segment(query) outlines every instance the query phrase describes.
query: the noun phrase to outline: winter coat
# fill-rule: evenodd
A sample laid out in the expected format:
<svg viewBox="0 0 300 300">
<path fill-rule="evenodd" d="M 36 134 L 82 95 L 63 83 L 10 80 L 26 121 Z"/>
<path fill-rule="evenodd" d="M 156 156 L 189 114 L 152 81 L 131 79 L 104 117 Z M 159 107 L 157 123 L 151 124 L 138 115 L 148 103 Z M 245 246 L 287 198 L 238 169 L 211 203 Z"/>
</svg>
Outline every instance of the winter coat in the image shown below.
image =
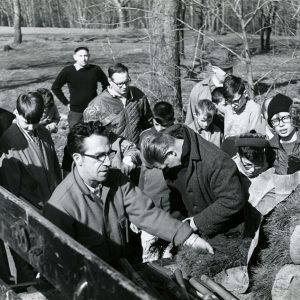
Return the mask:
<svg viewBox="0 0 300 300">
<path fill-rule="evenodd" d="M 142 91 L 135 87 L 130 87 L 129 93 L 130 97 L 126 102 L 125 107 L 122 102 L 119 98 L 113 96 L 109 93 L 107 89 L 89 103 L 89 106 L 95 105 L 100 107 L 104 116 L 107 116 L 113 114 L 117 116 L 113 123 L 112 122 L 114 132 L 119 135 L 123 137 L 136 144 L 138 144 L 139 136 L 142 131 L 150 127 L 151 127 L 150 121 L 152 117 L 152 113 L 146 95 Z"/>
<path fill-rule="evenodd" d="M 170 211 L 170 191 L 164 178 L 162 170 L 154 168 L 150 169 L 143 165 L 142 164 L 139 179 L 139 188 L 150 198 L 151 198 L 155 205 L 156 206 L 168 212 Z M 140 143 L 149 134 L 157 132 L 154 127 L 146 130 L 141 133 L 140 139 Z"/>
<path fill-rule="evenodd" d="M 193 129 L 196 133 L 200 134 L 203 138 L 210 142 L 214 144 L 219 148 L 220 148 L 223 141 L 224 137 L 219 127 L 212 123 L 208 128 L 210 130 L 204 131 L 206 130 L 202 130 L 200 133 L 197 128 L 196 130 L 195 121 L 188 125 L 189 128 Z"/>
<path fill-rule="evenodd" d="M 39 137 L 39 145 L 32 141 L 28 140 L 20 129 L 17 124 L 13 123 L 2 136 L 0 142 L 0 184 L 15 195 L 23 198 L 30 202 L 35 206 L 41 208 L 45 202 L 49 199 L 52 193 L 61 180 L 61 171 L 53 142 L 50 134 L 46 128 L 40 126 L 36 129 Z"/>
<path fill-rule="evenodd" d="M 75 166 L 72 171 L 57 188 L 48 202 L 45 206 L 44 211 L 45 216 L 69 235 L 106 261 L 114 263 L 121 257 L 126 255 L 126 238 L 128 234 L 128 220 L 139 228 L 151 234 L 171 242 L 175 245 L 179 245 L 185 241 L 191 234 L 192 230 L 188 225 L 170 217 L 170 215 L 154 206 L 152 201 L 139 189 L 132 184 L 131 181 L 118 170 L 112 168 L 109 172 L 108 178 L 102 185 L 101 201 L 94 200 L 90 191 L 83 181 Z"/>
<path fill-rule="evenodd" d="M 185 125 L 177 124 L 165 130 L 166 133 L 178 138 L 184 138 L 189 144 L 190 150 L 185 178 L 180 178 L 185 181 L 186 191 L 186 199 L 181 199 L 188 211 L 188 216 L 193 216 L 196 227 L 203 233 L 212 236 L 218 233 L 226 231 L 235 226 L 237 219 L 241 214 L 246 202 L 246 199 L 241 186 L 239 175 L 236 165 L 229 156 L 214 145 L 203 138 Z M 174 174 L 170 174 L 171 170 L 164 174 L 168 184 Z"/>
<path fill-rule="evenodd" d="M 276 132 L 273 137 L 269 142 L 270 142 L 271 151 L 268 155 L 268 159 L 270 160 L 273 165 L 275 169 L 275 173 L 281 175 L 291 174 L 295 172 L 300 170 L 300 132 L 298 129 L 297 134 L 297 139 L 291 155 L 288 155 L 285 151 L 280 142 L 280 138 L 278 134 Z"/>
</svg>

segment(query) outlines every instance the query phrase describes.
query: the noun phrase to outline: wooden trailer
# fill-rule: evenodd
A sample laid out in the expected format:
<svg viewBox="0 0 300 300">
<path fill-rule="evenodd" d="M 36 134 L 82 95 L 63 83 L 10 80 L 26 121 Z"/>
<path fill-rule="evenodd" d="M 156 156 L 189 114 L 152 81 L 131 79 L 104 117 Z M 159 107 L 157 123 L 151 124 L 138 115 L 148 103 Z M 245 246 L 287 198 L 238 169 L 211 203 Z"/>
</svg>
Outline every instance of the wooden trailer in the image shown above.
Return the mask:
<svg viewBox="0 0 300 300">
<path fill-rule="evenodd" d="M 46 219 L 40 214 L 29 204 L 24 201 L 19 199 L 0 186 L 0 237 L 5 243 L 25 260 L 50 283 L 58 291 L 67 299 L 120 299 L 124 300 L 129 299 L 140 299 L 147 300 L 156 299 L 128 279 L 74 240 Z M 1 280 L 0 283 L 0 299 L 20 299 L 17 293 L 14 292 L 11 287 L 7 285 Z"/>
</svg>

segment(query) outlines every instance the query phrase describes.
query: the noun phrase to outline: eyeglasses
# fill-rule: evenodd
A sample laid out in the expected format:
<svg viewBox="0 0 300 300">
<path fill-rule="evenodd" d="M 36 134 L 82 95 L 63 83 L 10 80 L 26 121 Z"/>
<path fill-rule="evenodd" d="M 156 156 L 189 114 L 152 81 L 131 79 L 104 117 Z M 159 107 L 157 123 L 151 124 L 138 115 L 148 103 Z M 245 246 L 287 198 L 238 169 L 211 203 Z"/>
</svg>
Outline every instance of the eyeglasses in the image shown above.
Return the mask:
<svg viewBox="0 0 300 300">
<path fill-rule="evenodd" d="M 108 157 L 110 161 L 115 157 L 116 153 L 116 151 L 111 150 L 110 152 L 106 153 L 101 153 L 98 155 L 85 154 L 85 153 L 81 155 L 95 159 L 100 162 L 103 163 L 104 163 L 107 157 Z"/>
<path fill-rule="evenodd" d="M 246 171 L 250 171 L 252 169 L 256 170 L 261 168 L 263 166 L 263 162 L 262 164 L 244 164 L 243 161 L 241 161 L 243 166 Z"/>
<path fill-rule="evenodd" d="M 289 115 L 285 115 L 287 116 L 284 116 L 280 118 L 278 118 L 271 120 L 271 124 L 274 126 L 278 126 L 280 125 L 280 121 L 282 121 L 282 123 L 287 124 L 285 123 L 290 123 L 291 121 L 291 116 Z"/>
<path fill-rule="evenodd" d="M 113 81 L 112 81 L 114 84 L 120 88 L 124 86 L 124 85 L 128 85 L 131 81 L 131 79 L 127 79 L 129 80 L 123 82 L 117 83 Z"/>
</svg>

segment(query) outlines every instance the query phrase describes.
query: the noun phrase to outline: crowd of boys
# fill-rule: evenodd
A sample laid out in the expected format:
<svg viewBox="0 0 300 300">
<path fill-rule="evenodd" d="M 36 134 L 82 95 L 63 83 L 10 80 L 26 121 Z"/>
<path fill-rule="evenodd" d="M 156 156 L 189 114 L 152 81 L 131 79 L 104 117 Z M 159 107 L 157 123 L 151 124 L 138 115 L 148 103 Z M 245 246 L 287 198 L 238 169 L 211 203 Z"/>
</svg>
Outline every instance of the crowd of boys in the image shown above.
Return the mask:
<svg viewBox="0 0 300 300">
<path fill-rule="evenodd" d="M 176 122 L 172 105 L 163 101 L 157 102 L 151 111 L 146 95 L 140 90 L 130 84 L 129 69 L 120 62 L 108 68 L 108 78 L 99 66 L 89 64 L 90 53 L 87 47 L 78 47 L 74 52 L 75 64 L 66 67 L 61 71 L 53 84 L 52 89 L 58 100 L 69 107 L 69 132 L 63 160 L 63 176 L 50 133 L 57 133 L 60 117 L 51 91 L 45 88 L 19 95 L 14 114 L 4 111 L 5 117 L 1 125 L 0 158 L 0 184 L 31 205 L 64 231 L 102 258 L 117 268 L 119 258 L 125 257 L 132 261 L 138 261 L 134 249 L 143 244 L 143 259 L 148 259 L 149 246 L 157 237 L 170 243 L 173 248 L 183 244 L 201 248 L 213 255 L 213 250 L 209 243 L 210 239 L 225 232 L 238 231 L 243 235 L 253 236 L 246 211 L 246 206 L 263 207 L 274 196 L 273 187 L 268 185 L 272 174 L 286 175 L 299 171 L 300 137 L 297 128 L 292 125 L 290 111 L 293 100 L 285 95 L 279 94 L 265 101 L 262 107 L 249 97 L 246 84 L 241 78 L 232 75 L 233 66 L 226 52 L 219 53 L 210 61 L 211 76 L 196 84 L 190 95 L 185 124 Z M 61 90 L 64 84 L 68 85 L 70 96 L 69 101 Z M 102 85 L 102 92 L 97 96 L 98 82 Z"/>
</svg>

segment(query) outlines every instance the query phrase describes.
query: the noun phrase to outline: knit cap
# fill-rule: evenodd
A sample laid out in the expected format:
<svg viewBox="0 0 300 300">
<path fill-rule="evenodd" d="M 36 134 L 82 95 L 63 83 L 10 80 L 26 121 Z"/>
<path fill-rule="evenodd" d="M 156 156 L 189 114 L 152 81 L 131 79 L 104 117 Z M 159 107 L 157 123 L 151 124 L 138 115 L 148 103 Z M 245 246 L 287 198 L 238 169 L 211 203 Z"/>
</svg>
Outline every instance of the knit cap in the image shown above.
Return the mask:
<svg viewBox="0 0 300 300">
<path fill-rule="evenodd" d="M 272 128 L 271 119 L 274 115 L 279 113 L 282 112 L 289 112 L 290 106 L 292 105 L 293 101 L 291 98 L 285 95 L 278 93 L 280 94 L 278 94 L 274 96 L 269 104 L 268 109 L 268 123 Z"/>
</svg>

